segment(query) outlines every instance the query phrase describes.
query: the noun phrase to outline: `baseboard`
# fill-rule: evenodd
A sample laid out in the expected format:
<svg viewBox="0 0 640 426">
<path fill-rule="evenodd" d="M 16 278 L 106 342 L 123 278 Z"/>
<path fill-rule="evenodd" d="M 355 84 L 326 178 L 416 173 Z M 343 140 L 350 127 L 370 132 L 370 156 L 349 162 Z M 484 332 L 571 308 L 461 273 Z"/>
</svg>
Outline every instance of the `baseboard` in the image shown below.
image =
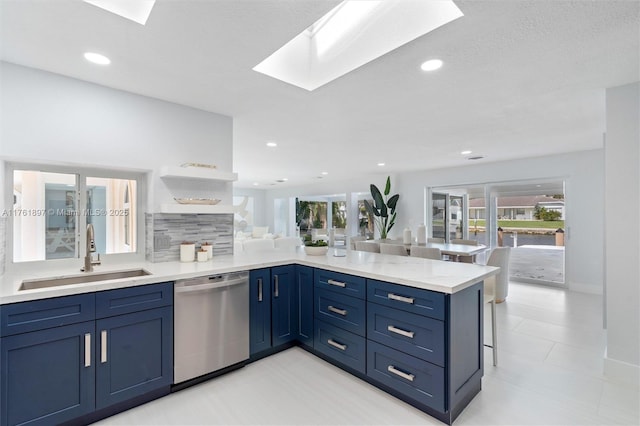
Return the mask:
<svg viewBox="0 0 640 426">
<path fill-rule="evenodd" d="M 637 388 L 640 388 L 640 366 L 609 358 L 605 354 L 604 363 L 604 374 L 609 378 L 616 381 L 631 385 Z"/>
</svg>

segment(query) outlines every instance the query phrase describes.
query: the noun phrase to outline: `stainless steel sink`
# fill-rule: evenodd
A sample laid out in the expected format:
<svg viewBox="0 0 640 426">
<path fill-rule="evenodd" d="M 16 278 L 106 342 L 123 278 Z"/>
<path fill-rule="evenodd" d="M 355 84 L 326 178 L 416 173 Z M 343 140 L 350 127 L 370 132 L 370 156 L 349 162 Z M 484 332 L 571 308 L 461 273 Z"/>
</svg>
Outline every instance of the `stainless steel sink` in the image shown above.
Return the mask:
<svg viewBox="0 0 640 426">
<path fill-rule="evenodd" d="M 127 270 L 99 273 L 83 274 L 46 279 L 28 280 L 23 281 L 19 289 L 20 291 L 53 287 L 75 284 L 87 283 L 117 279 L 137 277 L 151 275 L 151 273 L 143 269 L 133 269 L 131 270 Z"/>
</svg>

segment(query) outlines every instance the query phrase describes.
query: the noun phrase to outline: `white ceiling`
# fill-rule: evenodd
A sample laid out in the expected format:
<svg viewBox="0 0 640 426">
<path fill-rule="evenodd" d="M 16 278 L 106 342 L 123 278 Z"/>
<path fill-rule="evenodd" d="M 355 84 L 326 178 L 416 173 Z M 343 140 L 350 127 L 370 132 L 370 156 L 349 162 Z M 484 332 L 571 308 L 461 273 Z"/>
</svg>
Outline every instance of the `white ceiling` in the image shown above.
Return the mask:
<svg viewBox="0 0 640 426">
<path fill-rule="evenodd" d="M 251 186 L 254 181 L 269 189 L 276 179 L 289 178 L 283 185 L 304 185 L 315 182 L 322 171 L 330 172 L 324 179 L 340 181 L 358 175 L 459 166 L 472 163 L 459 153 L 466 148 L 486 158 L 472 164 L 599 148 L 605 128 L 604 88 L 640 80 L 640 1 L 630 0 L 455 1 L 465 16 L 390 53 L 310 93 L 253 71 L 253 67 L 336 5 L 335 0 L 158 0 L 144 27 L 78 0 L 0 0 L 0 47 L 3 60 L 234 117 L 234 170 L 240 174 L 239 186 Z M 81 55 L 88 49 L 109 55 L 113 64 L 104 68 L 87 63 Z M 440 57 L 446 65 L 434 73 L 423 73 L 418 66 L 426 59 Z M 275 149 L 264 146 L 271 139 L 280 145 Z M 382 160 L 387 164 L 383 169 L 375 165 Z"/>
</svg>

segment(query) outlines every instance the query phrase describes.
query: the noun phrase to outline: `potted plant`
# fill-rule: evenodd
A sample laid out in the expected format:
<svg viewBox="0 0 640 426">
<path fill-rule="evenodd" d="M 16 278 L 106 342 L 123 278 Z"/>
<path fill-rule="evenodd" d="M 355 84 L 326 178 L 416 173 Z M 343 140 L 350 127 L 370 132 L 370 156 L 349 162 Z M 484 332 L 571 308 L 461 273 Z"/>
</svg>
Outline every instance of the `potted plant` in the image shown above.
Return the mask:
<svg viewBox="0 0 640 426">
<path fill-rule="evenodd" d="M 374 221 L 379 231 L 381 239 L 386 239 L 389 231 L 391 230 L 395 223 L 396 215 L 396 206 L 399 198 L 399 194 L 396 194 L 390 197 L 391 187 L 390 177 L 388 175 L 386 182 L 385 188 L 383 193 L 373 184 L 370 185 L 370 190 L 373 200 L 373 204 L 366 200 L 363 201 L 370 216 L 374 218 Z"/>
<path fill-rule="evenodd" d="M 322 240 L 312 241 L 311 235 L 306 235 L 304 241 L 304 250 L 307 255 L 325 255 L 328 250 L 328 243 Z"/>
</svg>

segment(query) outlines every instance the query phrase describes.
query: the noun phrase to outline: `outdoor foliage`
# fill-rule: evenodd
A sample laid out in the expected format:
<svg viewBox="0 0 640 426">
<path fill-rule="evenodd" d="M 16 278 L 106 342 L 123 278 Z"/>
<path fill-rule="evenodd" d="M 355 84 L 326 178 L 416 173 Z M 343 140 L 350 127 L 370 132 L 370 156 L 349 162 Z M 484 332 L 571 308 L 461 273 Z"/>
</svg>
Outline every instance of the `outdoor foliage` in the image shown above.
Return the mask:
<svg viewBox="0 0 640 426">
<path fill-rule="evenodd" d="M 544 207 L 536 206 L 534 210 L 534 217 L 539 220 L 548 221 L 554 221 L 558 220 L 561 216 L 561 212 L 556 210 L 548 210 Z"/>
<path fill-rule="evenodd" d="M 392 228 L 395 223 L 396 215 L 396 206 L 399 198 L 399 194 L 396 194 L 390 197 L 391 187 L 390 177 L 387 177 L 384 193 L 384 196 L 377 187 L 373 184 L 370 185 L 370 190 L 373 200 L 373 204 L 366 200 L 364 200 L 365 207 L 369 213 L 374 219 L 380 233 L 380 237 L 383 239 L 387 238 L 388 233 Z"/>
</svg>

